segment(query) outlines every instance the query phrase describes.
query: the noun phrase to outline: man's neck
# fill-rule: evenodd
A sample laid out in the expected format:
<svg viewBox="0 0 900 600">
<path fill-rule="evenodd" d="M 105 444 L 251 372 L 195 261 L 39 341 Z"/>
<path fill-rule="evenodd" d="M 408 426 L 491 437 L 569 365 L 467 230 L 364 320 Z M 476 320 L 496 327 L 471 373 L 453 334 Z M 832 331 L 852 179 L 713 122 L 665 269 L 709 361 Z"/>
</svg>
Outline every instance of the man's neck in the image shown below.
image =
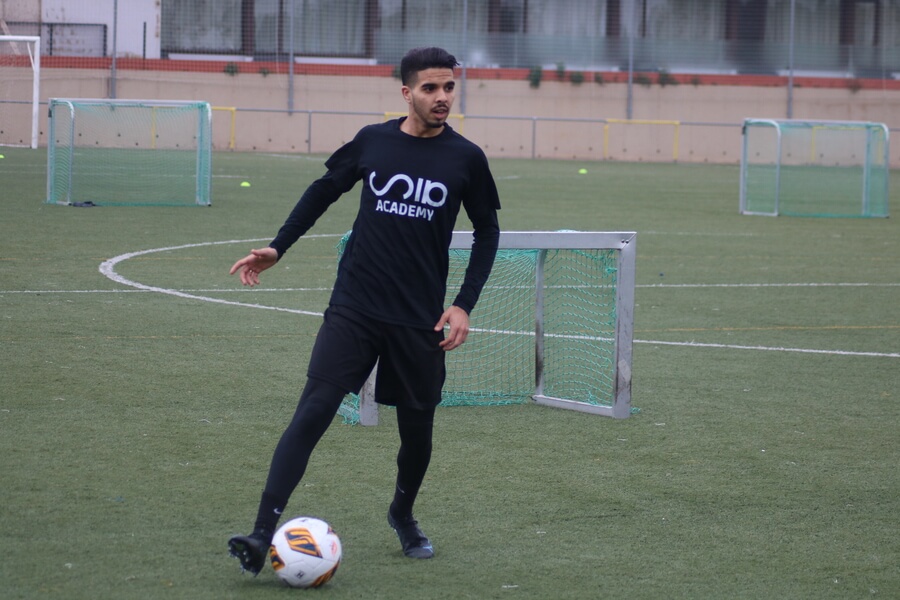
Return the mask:
<svg viewBox="0 0 900 600">
<path fill-rule="evenodd" d="M 400 123 L 400 130 L 407 134 L 415 137 L 426 138 L 435 137 L 444 131 L 444 126 L 442 125 L 436 128 L 430 127 L 416 120 L 411 116 L 409 116 Z"/>
</svg>

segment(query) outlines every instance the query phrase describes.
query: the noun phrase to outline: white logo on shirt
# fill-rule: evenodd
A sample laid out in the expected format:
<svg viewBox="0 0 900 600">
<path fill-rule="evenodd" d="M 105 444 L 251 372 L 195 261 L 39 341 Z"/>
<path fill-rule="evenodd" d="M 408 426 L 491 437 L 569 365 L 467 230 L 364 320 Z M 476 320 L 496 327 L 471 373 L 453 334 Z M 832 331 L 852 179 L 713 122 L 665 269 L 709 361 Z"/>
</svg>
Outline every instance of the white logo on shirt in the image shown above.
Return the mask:
<svg viewBox="0 0 900 600">
<path fill-rule="evenodd" d="M 399 182 L 406 185 L 402 195 L 403 200 L 409 199 L 412 195 L 415 202 L 433 207 L 439 207 L 444 205 L 447 199 L 448 191 L 444 184 L 426 179 L 418 178 L 414 181 L 410 176 L 403 174 L 397 174 L 390 178 L 386 184 L 380 189 L 376 187 L 375 180 L 377 174 L 373 171 L 369 178 L 369 186 L 373 193 L 381 199 Z"/>
</svg>

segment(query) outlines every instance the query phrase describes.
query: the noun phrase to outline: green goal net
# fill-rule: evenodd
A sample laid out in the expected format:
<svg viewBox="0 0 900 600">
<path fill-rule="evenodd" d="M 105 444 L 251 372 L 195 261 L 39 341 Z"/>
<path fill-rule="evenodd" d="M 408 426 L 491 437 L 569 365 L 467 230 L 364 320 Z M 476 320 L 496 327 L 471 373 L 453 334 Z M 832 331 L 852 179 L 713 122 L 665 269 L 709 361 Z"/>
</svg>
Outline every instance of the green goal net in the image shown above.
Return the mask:
<svg viewBox="0 0 900 600">
<path fill-rule="evenodd" d="M 447 376 L 442 398 L 442 406 L 477 406 L 533 402 L 621 418 L 630 415 L 631 347 L 632 343 L 635 233 L 535 232 L 503 232 L 493 271 L 471 316 L 469 337 L 463 346 L 446 354 Z M 451 303 L 461 286 L 470 255 L 471 234 L 456 233 L 451 251 L 446 303 Z M 377 423 L 377 414 L 371 395 L 378 368 L 359 397 L 349 396 L 340 412 L 348 422 Z"/>
<path fill-rule="evenodd" d="M 49 103 L 48 177 L 47 203 L 90 205 L 209 205 L 211 168 L 211 109 L 208 103 L 188 101 L 78 99 L 54 98 Z"/>
<path fill-rule="evenodd" d="M 882 123 L 796 120 L 746 119 L 743 126 L 743 143 L 740 184 L 740 210 L 742 214 L 832 217 L 888 217 L 889 161 L 889 130 Z"/>
</svg>

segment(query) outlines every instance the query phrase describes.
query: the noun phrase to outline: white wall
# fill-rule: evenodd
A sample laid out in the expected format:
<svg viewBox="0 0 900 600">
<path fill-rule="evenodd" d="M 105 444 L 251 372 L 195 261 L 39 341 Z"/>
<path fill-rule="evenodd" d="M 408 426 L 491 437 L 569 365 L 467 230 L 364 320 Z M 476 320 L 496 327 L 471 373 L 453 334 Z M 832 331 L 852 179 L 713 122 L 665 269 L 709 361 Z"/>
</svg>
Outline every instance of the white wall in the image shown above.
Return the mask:
<svg viewBox="0 0 900 600">
<path fill-rule="evenodd" d="M 118 29 L 115 36 L 115 53 L 117 57 L 160 58 L 160 40 L 161 0 L 118 0 L 117 5 L 115 0 L 95 0 L 88 2 L 81 0 L 41 0 L 41 18 L 47 22 L 84 23 L 107 24 L 107 49 L 111 56 L 113 50 L 114 12 L 118 12 Z M 146 40 L 144 31 L 146 23 Z"/>
<path fill-rule="evenodd" d="M 40 14 L 40 5 L 39 0 L 0 0 L 0 19 L 7 21 L 20 21 L 31 22 L 39 20 Z M 1 30 L 0 33 L 5 33 Z"/>
</svg>

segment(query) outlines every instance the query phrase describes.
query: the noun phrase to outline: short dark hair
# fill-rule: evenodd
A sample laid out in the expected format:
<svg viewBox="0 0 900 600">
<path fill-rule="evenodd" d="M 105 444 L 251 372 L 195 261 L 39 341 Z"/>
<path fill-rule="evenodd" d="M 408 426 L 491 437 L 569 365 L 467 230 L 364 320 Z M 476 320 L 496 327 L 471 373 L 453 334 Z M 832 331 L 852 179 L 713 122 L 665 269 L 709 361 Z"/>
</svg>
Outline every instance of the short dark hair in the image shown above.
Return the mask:
<svg viewBox="0 0 900 600">
<path fill-rule="evenodd" d="M 437 47 L 422 47 L 409 50 L 400 62 L 400 74 L 403 85 L 409 85 L 415 82 L 416 78 L 418 72 L 431 68 L 447 68 L 452 69 L 459 64 L 456 58 L 445 50 Z"/>
</svg>

